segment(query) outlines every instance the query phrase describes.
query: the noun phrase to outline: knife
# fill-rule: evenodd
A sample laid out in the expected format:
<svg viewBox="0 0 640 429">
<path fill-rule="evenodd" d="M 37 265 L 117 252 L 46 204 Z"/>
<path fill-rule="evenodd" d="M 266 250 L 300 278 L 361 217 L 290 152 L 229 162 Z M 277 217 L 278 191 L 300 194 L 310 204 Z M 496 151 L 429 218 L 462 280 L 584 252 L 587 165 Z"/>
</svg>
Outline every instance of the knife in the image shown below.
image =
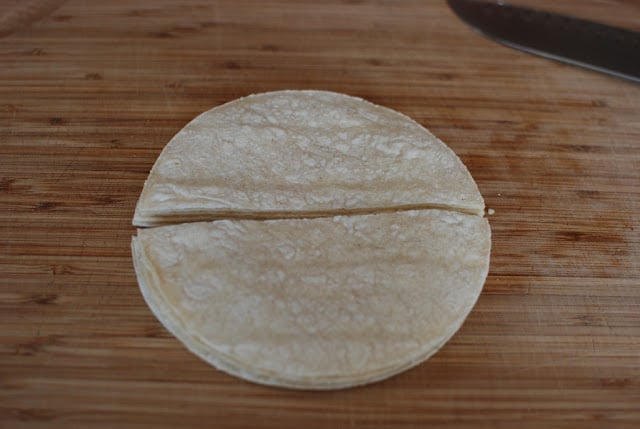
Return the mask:
<svg viewBox="0 0 640 429">
<path fill-rule="evenodd" d="M 640 33 L 577 18 L 503 3 L 472 0 L 447 0 L 450 7 L 460 18 L 476 30 L 499 43 L 533 54 L 616 76 L 625 79 L 640 83 Z"/>
</svg>

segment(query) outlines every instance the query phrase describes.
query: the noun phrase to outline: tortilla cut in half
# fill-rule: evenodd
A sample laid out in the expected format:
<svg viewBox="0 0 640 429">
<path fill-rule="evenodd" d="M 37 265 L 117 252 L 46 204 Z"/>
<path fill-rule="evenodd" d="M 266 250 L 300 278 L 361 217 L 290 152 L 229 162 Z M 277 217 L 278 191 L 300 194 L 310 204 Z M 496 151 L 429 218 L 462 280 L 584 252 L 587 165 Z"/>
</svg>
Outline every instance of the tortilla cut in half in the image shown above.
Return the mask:
<svg viewBox="0 0 640 429">
<path fill-rule="evenodd" d="M 203 113 L 178 132 L 163 150 L 151 171 L 138 202 L 133 222 L 137 226 L 153 226 L 183 222 L 227 218 L 260 218 L 320 216 L 330 214 L 360 214 L 392 209 L 442 208 L 483 215 L 484 202 L 472 177 L 454 152 L 422 126 L 403 114 L 352 96 L 324 91 L 291 91 L 256 94 L 233 101 Z"/>
<path fill-rule="evenodd" d="M 132 243 L 136 273 L 145 299 L 159 320 L 195 354 L 222 370 L 253 382 L 299 389 L 326 389 L 350 387 L 383 379 L 419 364 L 433 354 L 458 330 L 479 296 L 488 271 L 490 250 L 490 230 L 486 218 L 453 211 L 431 209 L 316 218 L 268 220 L 227 220 L 187 223 L 139 230 Z"/>
</svg>

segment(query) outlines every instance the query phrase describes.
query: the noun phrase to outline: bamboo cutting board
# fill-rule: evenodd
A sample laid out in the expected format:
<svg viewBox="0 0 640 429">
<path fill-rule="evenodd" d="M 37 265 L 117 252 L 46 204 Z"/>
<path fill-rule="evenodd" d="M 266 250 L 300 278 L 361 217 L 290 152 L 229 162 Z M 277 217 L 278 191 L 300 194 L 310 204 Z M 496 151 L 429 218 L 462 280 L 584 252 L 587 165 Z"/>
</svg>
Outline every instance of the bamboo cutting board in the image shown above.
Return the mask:
<svg viewBox="0 0 640 429">
<path fill-rule="evenodd" d="M 163 1 L 93 2 L 70 0 L 66 2 L 0 2 L 0 262 L 0 427 L 226 427 L 230 428 L 369 427 L 522 427 L 640 428 L 640 86 L 520 53 L 497 45 L 472 32 L 439 1 L 258 1 Z M 289 391 L 253 385 L 218 372 L 185 350 L 154 318 L 139 293 L 130 257 L 131 218 L 142 184 L 157 155 L 174 134 L 200 112 L 245 94 L 287 88 L 327 89 L 360 96 L 412 116 L 450 145 L 467 165 L 492 211 L 493 248 L 490 275 L 475 309 L 455 337 L 428 362 L 392 379 L 362 388 L 330 392 Z M 571 0 L 558 5 L 546 0 L 535 5 L 640 30 L 640 6 L 634 1 Z"/>
</svg>

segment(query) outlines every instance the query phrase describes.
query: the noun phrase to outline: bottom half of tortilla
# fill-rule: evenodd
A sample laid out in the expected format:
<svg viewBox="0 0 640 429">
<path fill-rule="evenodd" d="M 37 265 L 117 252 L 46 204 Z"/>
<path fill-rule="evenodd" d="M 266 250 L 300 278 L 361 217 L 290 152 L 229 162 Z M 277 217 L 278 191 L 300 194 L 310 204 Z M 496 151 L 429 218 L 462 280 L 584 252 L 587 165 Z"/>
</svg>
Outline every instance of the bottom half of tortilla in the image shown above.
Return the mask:
<svg viewBox="0 0 640 429">
<path fill-rule="evenodd" d="M 221 370 L 257 383 L 302 389 L 328 389 L 355 386 L 383 379 L 420 363 L 437 351 L 459 328 L 477 300 L 488 272 L 491 240 L 488 222 L 484 217 L 437 209 L 302 219 L 258 220 L 226 220 L 188 223 L 139 230 L 132 242 L 135 268 L 144 297 L 159 320 L 191 351 Z"/>
</svg>

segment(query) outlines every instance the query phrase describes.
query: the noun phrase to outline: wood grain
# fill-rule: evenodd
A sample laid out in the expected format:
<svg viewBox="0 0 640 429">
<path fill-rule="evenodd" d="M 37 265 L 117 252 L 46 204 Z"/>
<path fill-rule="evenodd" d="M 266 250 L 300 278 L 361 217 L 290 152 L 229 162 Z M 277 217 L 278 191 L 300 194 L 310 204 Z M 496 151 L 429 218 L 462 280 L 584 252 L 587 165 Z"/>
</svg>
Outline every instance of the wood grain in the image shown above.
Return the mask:
<svg viewBox="0 0 640 429">
<path fill-rule="evenodd" d="M 640 86 L 517 52 L 485 40 L 456 19 L 443 2 L 419 1 L 169 1 L 91 2 L 71 0 L 45 18 L 0 40 L 0 427 L 255 427 L 419 427 L 474 428 L 549 427 L 638 428 L 640 419 Z M 479 302 L 460 332 L 432 359 L 409 372 L 369 387 L 322 393 L 286 391 L 253 385 L 220 373 L 189 353 L 159 325 L 141 298 L 131 263 L 129 244 L 134 205 L 150 167 L 166 142 L 197 113 L 248 93 L 286 88 L 316 88 L 346 92 L 397 109 L 417 119 L 449 144 L 464 159 L 492 210 L 493 249 L 490 274 Z M 638 29 L 638 3 L 624 0 L 571 0 L 557 6 L 549 0 L 535 4 Z"/>
<path fill-rule="evenodd" d="M 34 22 L 48 15 L 63 3 L 65 0 L 4 0 L 0 5 L 0 37 L 8 35 L 17 30 L 26 28 Z"/>
</svg>

